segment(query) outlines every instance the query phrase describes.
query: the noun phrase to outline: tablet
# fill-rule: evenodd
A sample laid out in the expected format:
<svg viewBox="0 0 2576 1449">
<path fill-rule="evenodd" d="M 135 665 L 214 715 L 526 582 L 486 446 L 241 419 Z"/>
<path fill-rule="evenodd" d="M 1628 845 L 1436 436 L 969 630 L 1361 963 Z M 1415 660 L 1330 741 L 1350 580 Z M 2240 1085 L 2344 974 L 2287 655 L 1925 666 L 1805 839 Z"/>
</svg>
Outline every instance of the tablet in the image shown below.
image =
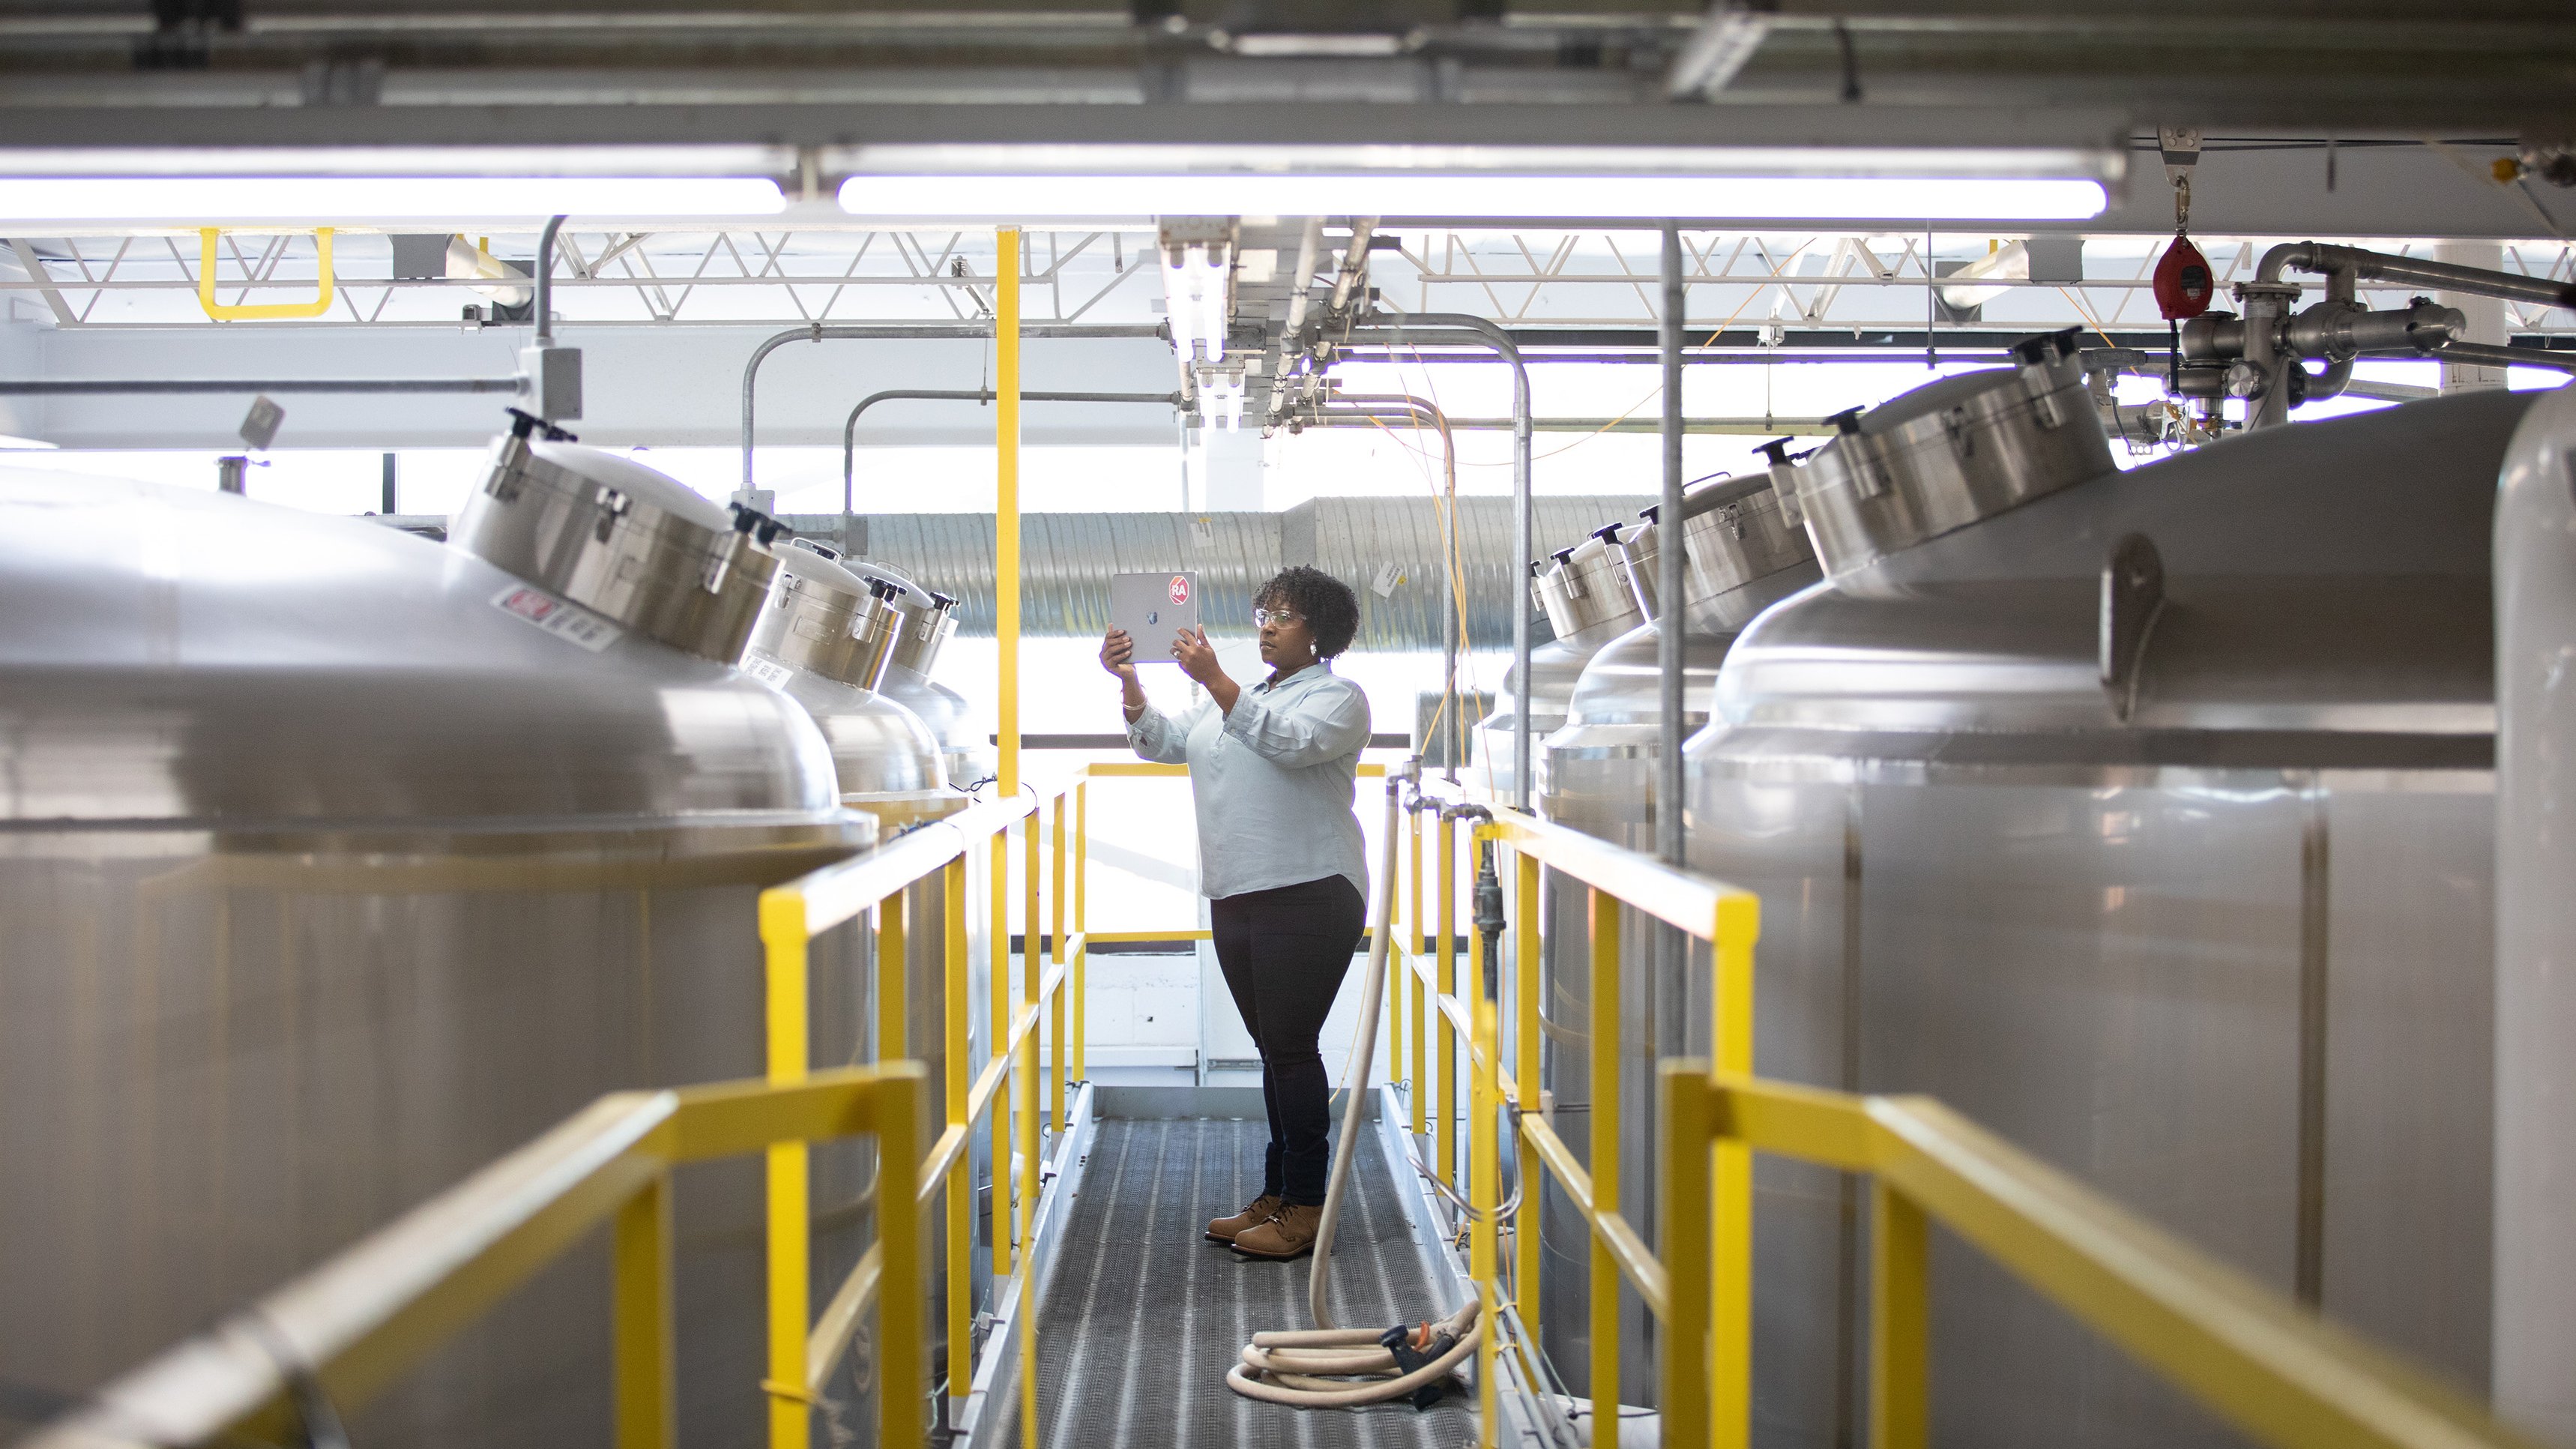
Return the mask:
<svg viewBox="0 0 2576 1449">
<path fill-rule="evenodd" d="M 1181 628 L 1201 629 L 1200 592 L 1195 572 L 1119 573 L 1110 577 L 1112 625 L 1128 634 L 1133 644 L 1132 662 L 1176 662 L 1170 646 Z"/>
</svg>

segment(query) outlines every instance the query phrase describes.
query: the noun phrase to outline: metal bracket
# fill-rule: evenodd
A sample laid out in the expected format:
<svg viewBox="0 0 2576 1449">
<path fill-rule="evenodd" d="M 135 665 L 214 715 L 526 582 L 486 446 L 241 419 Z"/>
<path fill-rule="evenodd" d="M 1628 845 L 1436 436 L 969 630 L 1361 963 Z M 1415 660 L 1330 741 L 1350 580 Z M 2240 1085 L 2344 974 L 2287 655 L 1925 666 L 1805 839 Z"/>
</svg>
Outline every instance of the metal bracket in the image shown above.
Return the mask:
<svg viewBox="0 0 2576 1449">
<path fill-rule="evenodd" d="M 2098 640 L 2098 675 L 2116 718 L 2125 724 L 2134 712 L 2147 642 L 2164 605 L 2163 572 L 2159 551 L 2146 535 L 2130 534 L 2113 549 L 2101 573 Z"/>
</svg>

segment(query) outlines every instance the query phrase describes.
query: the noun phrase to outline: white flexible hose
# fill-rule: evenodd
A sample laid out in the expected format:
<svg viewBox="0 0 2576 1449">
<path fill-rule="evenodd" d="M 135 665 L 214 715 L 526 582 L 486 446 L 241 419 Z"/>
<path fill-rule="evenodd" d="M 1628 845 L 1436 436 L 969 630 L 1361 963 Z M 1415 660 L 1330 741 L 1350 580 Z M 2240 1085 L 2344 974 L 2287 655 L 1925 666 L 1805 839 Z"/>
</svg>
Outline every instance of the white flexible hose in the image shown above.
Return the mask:
<svg viewBox="0 0 2576 1449">
<path fill-rule="evenodd" d="M 1435 1359 L 1409 1371 L 1401 1370 L 1393 1352 L 1379 1343 L 1379 1330 L 1337 1328 L 1326 1304 L 1328 1261 L 1358 1139 L 1384 995 L 1396 884 L 1401 784 L 1411 776 L 1390 771 L 1386 779 L 1386 809 L 1356 1043 L 1366 1043 L 1353 1070 L 1310 1266 L 1309 1308 L 1315 1329 L 1258 1333 L 1226 1376 L 1230 1387 L 1249 1397 L 1300 1408 L 1348 1407 L 1406 1397 L 1446 1376 L 1475 1351 L 1480 1331 L 1478 1303 L 1472 1300 L 1436 1326 L 1426 1324 L 1419 1338 L 1428 1339 L 1434 1331 L 1454 1336 L 1455 1342 Z"/>
</svg>

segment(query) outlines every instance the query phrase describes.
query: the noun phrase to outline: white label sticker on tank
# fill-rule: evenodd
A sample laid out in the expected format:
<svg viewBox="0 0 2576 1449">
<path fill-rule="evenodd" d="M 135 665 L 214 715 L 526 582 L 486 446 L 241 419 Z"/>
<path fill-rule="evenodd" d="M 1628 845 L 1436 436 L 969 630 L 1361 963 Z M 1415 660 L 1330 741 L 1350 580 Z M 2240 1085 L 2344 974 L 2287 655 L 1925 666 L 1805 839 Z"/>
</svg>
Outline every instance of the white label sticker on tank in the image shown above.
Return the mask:
<svg viewBox="0 0 2576 1449">
<path fill-rule="evenodd" d="M 1407 581 L 1402 565 L 1390 562 L 1382 565 L 1378 571 L 1372 584 L 1372 591 L 1382 598 L 1391 597 L 1393 589 Z"/>
<path fill-rule="evenodd" d="M 622 631 L 609 621 L 574 604 L 528 585 L 511 585 L 492 599 L 495 606 L 544 630 L 594 653 L 604 650 L 620 638 Z"/>
<path fill-rule="evenodd" d="M 777 662 L 750 656 L 740 663 L 743 671 L 772 686 L 783 687 L 792 678 L 793 670 Z"/>
</svg>

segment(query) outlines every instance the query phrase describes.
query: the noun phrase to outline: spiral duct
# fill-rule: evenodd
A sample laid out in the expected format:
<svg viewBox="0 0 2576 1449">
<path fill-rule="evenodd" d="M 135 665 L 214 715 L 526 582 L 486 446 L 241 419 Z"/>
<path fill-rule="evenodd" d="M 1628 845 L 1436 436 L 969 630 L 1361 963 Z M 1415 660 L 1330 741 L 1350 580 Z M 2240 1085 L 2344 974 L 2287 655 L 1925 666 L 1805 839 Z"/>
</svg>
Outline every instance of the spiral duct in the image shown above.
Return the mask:
<svg viewBox="0 0 2576 1449">
<path fill-rule="evenodd" d="M 1206 617 L 1214 627 L 1248 627 L 1253 592 L 1282 566 L 1303 562 L 1348 582 L 1360 597 L 1362 624 L 1353 647 L 1374 650 L 1438 649 L 1440 642 L 1440 518 L 1431 498 L 1320 498 L 1281 513 L 1033 513 L 1022 516 L 1022 633 L 1032 637 L 1089 637 L 1107 629 L 1110 575 L 1185 568 L 1199 573 Z M 860 556 L 897 567 L 931 589 L 959 597 L 960 633 L 988 637 L 994 632 L 994 518 L 987 513 L 875 514 L 851 520 L 848 546 Z M 1477 647 L 1503 647 L 1508 641 L 1513 603 L 1528 596 L 1512 576 L 1510 500 L 1480 497 L 1457 500 L 1468 636 Z M 1537 499 L 1535 536 L 1542 554 L 1580 541 L 1604 523 L 1631 519 L 1651 499 L 1641 494 Z M 789 517 L 797 531 L 831 539 L 845 536 L 839 515 Z"/>
</svg>

